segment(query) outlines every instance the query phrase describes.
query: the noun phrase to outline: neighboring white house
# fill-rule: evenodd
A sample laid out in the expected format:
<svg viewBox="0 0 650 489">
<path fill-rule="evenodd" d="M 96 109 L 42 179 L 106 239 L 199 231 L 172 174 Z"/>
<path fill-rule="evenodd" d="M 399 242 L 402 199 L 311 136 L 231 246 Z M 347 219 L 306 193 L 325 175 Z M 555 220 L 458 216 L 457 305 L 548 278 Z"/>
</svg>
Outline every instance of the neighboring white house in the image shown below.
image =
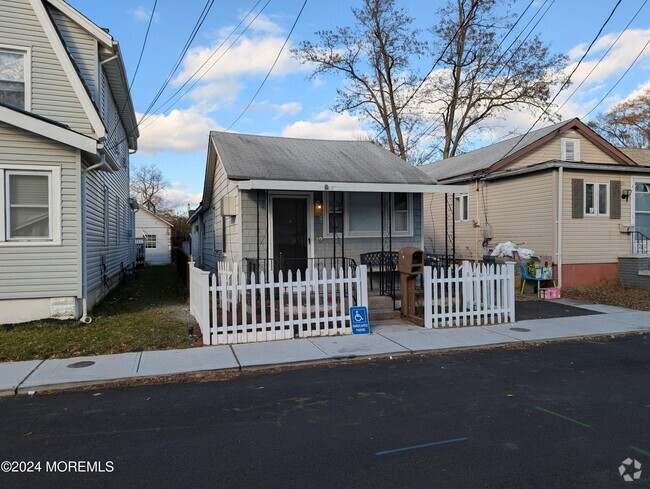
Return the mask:
<svg viewBox="0 0 650 489">
<path fill-rule="evenodd" d="M 136 213 L 135 222 L 136 236 L 144 238 L 145 248 L 145 263 L 149 265 L 162 265 L 171 263 L 171 236 L 173 225 L 163 219 L 140 205 L 140 210 Z"/>
<path fill-rule="evenodd" d="M 134 202 L 129 197 L 129 154 L 137 150 L 138 130 L 119 44 L 106 30 L 99 27 L 62 0 L 0 0 L 0 323 L 15 323 L 50 317 L 77 318 L 84 316 L 116 284 L 135 260 L 134 235 Z"/>
</svg>

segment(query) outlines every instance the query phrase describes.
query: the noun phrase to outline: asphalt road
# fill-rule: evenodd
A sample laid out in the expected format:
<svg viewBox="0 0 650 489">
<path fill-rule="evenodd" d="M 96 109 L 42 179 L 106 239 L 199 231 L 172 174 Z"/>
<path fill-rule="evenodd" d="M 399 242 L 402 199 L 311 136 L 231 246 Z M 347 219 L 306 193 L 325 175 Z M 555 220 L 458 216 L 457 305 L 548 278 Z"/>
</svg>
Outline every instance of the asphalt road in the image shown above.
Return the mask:
<svg viewBox="0 0 650 489">
<path fill-rule="evenodd" d="M 41 462 L 40 473 L 0 473 L 0 488 L 41 487 L 306 488 L 650 488 L 650 336 L 634 336 L 610 340 L 569 342 L 517 349 L 496 349 L 302 368 L 277 372 L 247 373 L 225 381 L 146 386 L 1 399 L 0 404 L 0 460 Z M 53 461 L 61 462 L 56 469 L 69 469 L 68 461 L 97 461 L 113 471 L 102 473 L 48 473 Z M 617 469 L 628 456 L 642 464 L 641 479 L 626 483 Z"/>
</svg>

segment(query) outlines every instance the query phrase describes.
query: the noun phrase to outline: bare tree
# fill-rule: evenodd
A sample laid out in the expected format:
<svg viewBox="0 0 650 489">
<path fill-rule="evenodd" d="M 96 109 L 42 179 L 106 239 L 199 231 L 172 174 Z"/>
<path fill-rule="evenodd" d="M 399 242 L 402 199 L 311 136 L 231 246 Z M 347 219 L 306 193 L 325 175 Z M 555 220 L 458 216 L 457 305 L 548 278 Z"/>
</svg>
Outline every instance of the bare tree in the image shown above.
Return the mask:
<svg viewBox="0 0 650 489">
<path fill-rule="evenodd" d="M 599 114 L 597 118 L 587 124 L 616 145 L 632 148 L 650 149 L 650 86 L 639 95 L 612 106 L 609 111 Z"/>
<path fill-rule="evenodd" d="M 323 74 L 336 74 L 344 77 L 342 87 L 337 90 L 337 100 L 333 110 L 338 112 L 349 111 L 373 122 L 379 133 L 378 140 L 384 144 L 394 153 L 407 160 L 409 148 L 409 134 L 421 121 L 419 117 L 405 110 L 409 94 L 419 81 L 414 64 L 415 59 L 423 55 L 426 44 L 420 40 L 420 31 L 411 28 L 413 21 L 404 10 L 396 8 L 394 0 L 363 0 L 362 8 L 352 8 L 356 23 L 350 27 L 339 27 L 335 30 L 320 31 L 316 33 L 319 39 L 316 43 L 305 41 L 291 52 L 299 61 L 316 66 L 309 78 L 316 78 Z"/>
<path fill-rule="evenodd" d="M 511 109 L 525 109 L 538 114 L 547 106 L 553 86 L 566 80 L 562 70 L 566 65 L 566 56 L 559 54 L 553 54 L 537 35 L 532 38 L 514 42 L 511 47 L 499 41 L 513 26 L 511 13 L 499 16 L 497 12 L 498 0 L 451 0 L 438 13 L 441 21 L 430 30 L 434 36 L 431 55 L 439 57 L 442 53 L 440 69 L 432 73 L 423 88 L 424 102 L 430 106 L 431 128 L 439 128 L 439 150 L 443 158 L 453 157 L 472 130 L 478 130 L 486 121 L 501 118 Z"/>
<path fill-rule="evenodd" d="M 161 211 L 167 207 L 167 203 L 163 196 L 163 191 L 169 186 L 169 182 L 164 176 L 159 167 L 152 163 L 137 167 L 131 176 L 130 189 L 132 195 L 138 202 L 138 203 L 154 213 Z"/>
</svg>

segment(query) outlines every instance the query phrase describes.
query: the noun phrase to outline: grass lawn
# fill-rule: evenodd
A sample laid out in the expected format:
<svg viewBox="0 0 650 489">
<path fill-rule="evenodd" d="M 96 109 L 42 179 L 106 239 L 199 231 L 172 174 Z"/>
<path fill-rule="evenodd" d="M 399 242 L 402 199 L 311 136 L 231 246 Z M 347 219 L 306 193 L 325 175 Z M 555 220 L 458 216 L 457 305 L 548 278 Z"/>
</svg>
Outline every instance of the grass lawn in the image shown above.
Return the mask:
<svg viewBox="0 0 650 489">
<path fill-rule="evenodd" d="M 90 325 L 83 325 L 76 321 L 45 320 L 22 324 L 0 326 L 0 361 L 11 361 L 67 357 L 186 347 L 197 345 L 201 343 L 188 339 L 188 328 L 193 324 L 186 301 L 186 291 L 173 265 L 138 269 L 136 277 L 114 289 L 90 314 L 93 320 Z"/>
<path fill-rule="evenodd" d="M 650 289 L 635 288 L 624 286 L 620 284 L 607 284 L 587 287 L 566 287 L 562 289 L 562 297 L 593 303 L 610 305 L 615 306 L 646 311 L 650 311 Z"/>
</svg>

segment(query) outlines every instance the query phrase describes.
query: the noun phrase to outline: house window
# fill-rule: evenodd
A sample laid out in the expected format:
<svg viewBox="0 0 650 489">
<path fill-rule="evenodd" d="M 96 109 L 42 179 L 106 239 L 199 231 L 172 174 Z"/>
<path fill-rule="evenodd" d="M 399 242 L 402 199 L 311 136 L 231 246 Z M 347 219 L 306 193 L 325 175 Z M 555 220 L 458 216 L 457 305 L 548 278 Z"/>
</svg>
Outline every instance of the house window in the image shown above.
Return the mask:
<svg viewBox="0 0 650 489">
<path fill-rule="evenodd" d="M 21 48 L 6 48 L 0 45 L 0 102 L 10 106 L 25 110 L 31 110 L 29 101 L 30 97 L 29 92 L 29 49 Z"/>
<path fill-rule="evenodd" d="M 327 235 L 333 235 L 335 228 L 338 234 L 344 228 L 346 236 L 355 237 L 380 237 L 382 225 L 381 220 L 382 215 L 381 206 L 382 200 L 381 193 L 375 192 L 361 192 L 357 193 L 329 192 L 327 198 L 327 221 L 326 225 Z M 393 235 L 409 235 L 412 231 L 412 195 L 407 193 L 395 193 L 393 194 L 385 194 L 384 200 L 386 209 L 388 208 L 386 199 L 392 198 L 392 229 Z M 388 233 L 388 218 L 385 214 L 384 232 Z"/>
<path fill-rule="evenodd" d="M 461 222 L 468 221 L 469 211 L 469 205 L 468 194 L 464 194 L 455 196 L 454 209 L 454 221 Z"/>
<path fill-rule="evenodd" d="M 0 165 L 0 246 L 51 245 L 58 245 L 61 241 L 61 198 L 60 177 L 61 171 L 59 167 L 55 167 L 24 165 L 19 168 Z"/>
<path fill-rule="evenodd" d="M 585 215 L 590 216 L 608 216 L 608 206 L 609 184 L 605 183 L 595 183 L 585 182 Z"/>
<path fill-rule="evenodd" d="M 145 234 L 145 248 L 149 249 L 153 249 L 157 248 L 157 236 L 155 235 L 149 234 Z"/>
<path fill-rule="evenodd" d="M 565 138 L 561 138 L 561 159 L 564 161 L 581 161 L 580 154 L 580 139 Z"/>
<path fill-rule="evenodd" d="M 51 174 L 46 172 L 5 171 L 6 202 L 6 235 L 8 240 L 49 240 L 52 236 L 51 187 Z"/>
<path fill-rule="evenodd" d="M 221 235 L 222 241 L 222 253 L 226 253 L 227 249 L 227 225 L 226 216 L 222 216 L 222 237 Z M 198 225 L 197 227 L 197 233 L 198 231 Z"/>
</svg>

